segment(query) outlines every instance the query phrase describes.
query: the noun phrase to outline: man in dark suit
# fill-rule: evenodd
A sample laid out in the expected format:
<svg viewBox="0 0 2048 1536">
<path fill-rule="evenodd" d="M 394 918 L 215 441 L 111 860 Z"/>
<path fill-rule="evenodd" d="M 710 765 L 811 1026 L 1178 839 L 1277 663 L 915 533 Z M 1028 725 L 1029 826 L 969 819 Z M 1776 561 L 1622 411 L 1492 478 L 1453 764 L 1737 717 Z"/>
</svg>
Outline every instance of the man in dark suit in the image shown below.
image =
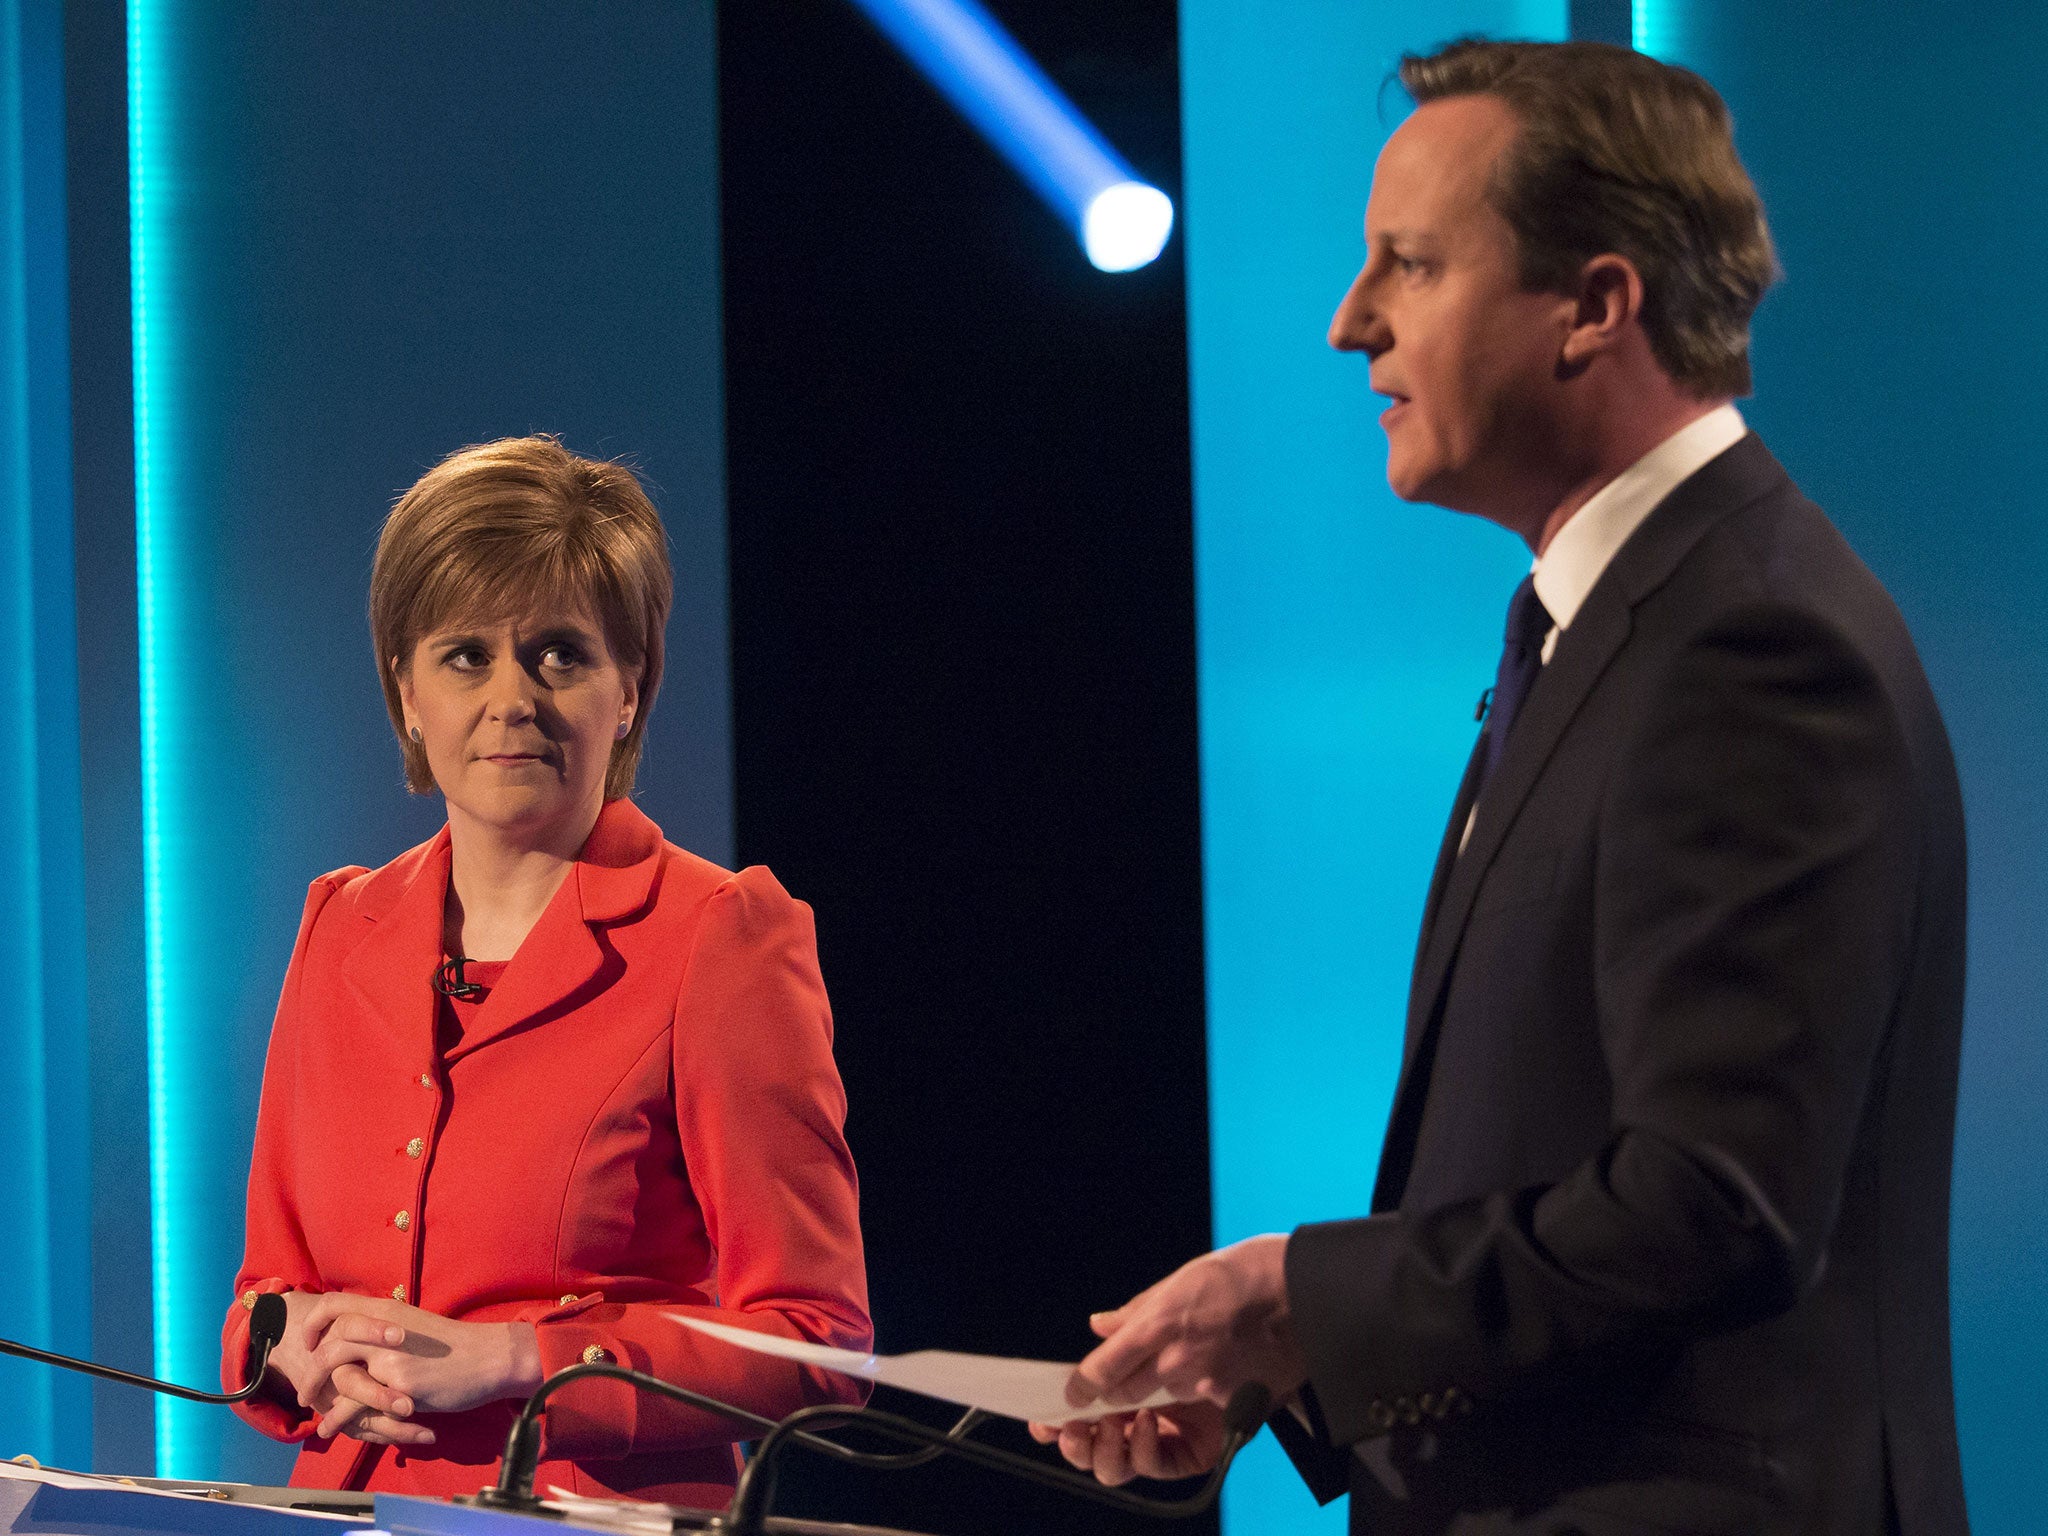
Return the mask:
<svg viewBox="0 0 2048 1536">
<path fill-rule="evenodd" d="M 1072 1396 L 1133 1403 L 1161 1384 L 1210 1405 L 1121 1415 L 1058 1432 L 1063 1453 L 1108 1481 L 1186 1473 L 1214 1460 L 1220 1403 L 1250 1379 L 1288 1402 L 1271 1422 L 1320 1498 L 1350 1492 L 1354 1532 L 1953 1536 L 1966 1530 L 1947 1360 L 1947 1197 L 1962 1005 L 1965 870 L 1960 799 L 1946 735 L 1902 620 L 1876 581 L 1742 422 L 1731 401 L 1748 390 L 1747 322 L 1775 270 L 1759 201 L 1734 152 L 1724 105 L 1697 76 L 1612 47 L 1467 42 L 1402 65 L 1416 106 L 1380 156 L 1366 218 L 1367 261 L 1333 321 L 1332 343 L 1370 358 L 1398 494 L 1491 518 L 1526 538 L 1537 562 L 1515 597 L 1491 711 L 1458 794 L 1427 901 L 1397 1092 L 1370 1216 L 1247 1241 L 1198 1259 L 1092 1325 L 1105 1341 L 1078 1369 Z"/>
</svg>

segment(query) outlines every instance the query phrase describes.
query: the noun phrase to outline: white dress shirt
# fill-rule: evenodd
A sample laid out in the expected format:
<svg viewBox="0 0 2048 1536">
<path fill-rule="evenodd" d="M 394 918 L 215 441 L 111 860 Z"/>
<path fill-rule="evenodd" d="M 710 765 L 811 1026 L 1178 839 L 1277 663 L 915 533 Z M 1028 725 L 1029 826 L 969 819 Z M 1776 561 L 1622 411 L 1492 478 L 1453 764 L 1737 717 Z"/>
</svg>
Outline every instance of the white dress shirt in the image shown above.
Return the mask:
<svg viewBox="0 0 2048 1536">
<path fill-rule="evenodd" d="M 1747 426 L 1734 404 L 1724 404 L 1673 433 L 1597 492 L 1563 524 L 1531 569 L 1535 592 L 1552 621 L 1541 651 L 1545 664 L 1551 659 L 1562 631 L 1568 628 L 1610 561 L 1656 506 L 1684 481 L 1747 434 Z M 1460 853 L 1469 839 L 1477 809 L 1475 804 L 1461 833 Z"/>
<path fill-rule="evenodd" d="M 1672 434 L 1591 497 L 1558 531 L 1532 569 L 1535 592 L 1554 623 L 1546 637 L 1542 654 L 1546 664 L 1552 656 L 1560 633 L 1569 626 L 1609 562 L 1649 513 L 1686 479 L 1746 435 L 1747 426 L 1734 404 L 1724 404 Z"/>
</svg>

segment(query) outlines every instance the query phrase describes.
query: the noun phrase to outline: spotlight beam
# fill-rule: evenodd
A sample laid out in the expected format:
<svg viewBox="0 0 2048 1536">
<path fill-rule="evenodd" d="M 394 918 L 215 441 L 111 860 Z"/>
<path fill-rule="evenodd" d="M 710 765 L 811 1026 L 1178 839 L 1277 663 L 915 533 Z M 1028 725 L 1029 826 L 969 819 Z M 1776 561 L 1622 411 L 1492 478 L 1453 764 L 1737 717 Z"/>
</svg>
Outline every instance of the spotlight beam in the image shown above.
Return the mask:
<svg viewBox="0 0 2048 1536">
<path fill-rule="evenodd" d="M 1093 265 L 1111 273 L 1141 268 L 1157 257 L 1171 232 L 1175 209 L 1166 195 L 1137 176 L 977 0 L 851 0 L 1075 231 Z"/>
</svg>

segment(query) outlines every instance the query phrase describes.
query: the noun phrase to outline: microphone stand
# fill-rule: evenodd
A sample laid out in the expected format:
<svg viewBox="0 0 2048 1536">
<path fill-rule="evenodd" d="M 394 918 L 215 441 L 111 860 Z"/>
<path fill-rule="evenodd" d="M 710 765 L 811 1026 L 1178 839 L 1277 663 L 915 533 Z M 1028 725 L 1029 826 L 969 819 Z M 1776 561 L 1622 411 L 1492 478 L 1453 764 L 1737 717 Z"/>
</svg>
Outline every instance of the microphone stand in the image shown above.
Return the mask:
<svg viewBox="0 0 2048 1536">
<path fill-rule="evenodd" d="M 253 1397 L 259 1390 L 270 1353 L 285 1332 L 287 1311 L 283 1297 L 274 1293 L 257 1296 L 251 1315 L 248 1378 L 243 1388 L 231 1393 L 205 1392 L 0 1338 L 0 1354 L 10 1355 L 200 1403 L 235 1404 Z"/>
<path fill-rule="evenodd" d="M 613 1379 L 722 1417 L 774 1438 L 788 1424 L 675 1385 L 660 1378 L 612 1364 L 592 1363 L 570 1366 L 546 1379 L 527 1401 L 508 1432 L 498 1482 L 472 1496 L 457 1496 L 457 1502 L 553 1516 L 533 1491 L 539 1451 L 539 1418 L 550 1395 L 575 1381 L 588 1378 Z M 945 1433 L 916 1423 L 921 1448 L 903 1453 L 863 1452 L 820 1436 L 793 1430 L 787 1435 L 815 1451 L 850 1464 L 881 1470 L 896 1470 L 922 1464 L 944 1453 L 948 1446 L 967 1443 L 964 1437 L 989 1416 L 971 1408 Z M 867 1423 L 866 1415 L 893 1420 L 870 1409 L 846 1409 L 826 1404 L 852 1416 L 846 1423 Z"/>
<path fill-rule="evenodd" d="M 1200 1487 L 1180 1500 L 1151 1499 L 1101 1484 L 1092 1479 L 1003 1449 L 944 1435 L 919 1422 L 867 1408 L 820 1405 L 800 1410 L 779 1423 L 748 1461 L 727 1512 L 711 1529 L 729 1536 L 763 1536 L 773 1491 L 774 1462 L 791 1442 L 814 1448 L 833 1445 L 808 1432 L 813 1427 L 836 1427 L 856 1424 L 926 1446 L 932 1455 L 952 1453 L 976 1464 L 1131 1512 L 1163 1519 L 1185 1518 L 1205 1511 L 1213 1502 L 1237 1453 L 1257 1433 L 1272 1405 L 1272 1393 L 1260 1382 L 1248 1382 L 1239 1388 L 1224 1411 L 1225 1441 L 1217 1464 Z"/>
<path fill-rule="evenodd" d="M 1106 1486 L 1084 1475 L 966 1438 L 988 1415 L 971 1409 L 947 1431 L 873 1408 L 828 1404 L 802 1409 L 778 1421 L 624 1366 L 593 1363 L 570 1366 L 548 1378 L 529 1398 L 509 1429 L 497 1484 L 456 1502 L 560 1518 L 533 1493 L 539 1450 L 539 1420 L 547 1399 L 561 1388 L 586 1377 L 617 1380 L 765 1433 L 743 1471 L 729 1509 L 706 1529 L 728 1536 L 762 1536 L 773 1491 L 773 1465 L 792 1443 L 846 1463 L 878 1470 L 902 1470 L 951 1453 L 984 1467 L 1133 1512 L 1169 1519 L 1199 1514 L 1212 1504 L 1236 1455 L 1258 1431 L 1273 1403 L 1266 1386 L 1252 1381 L 1239 1388 L 1224 1411 L 1225 1441 L 1217 1464 L 1199 1489 L 1178 1500 L 1151 1499 Z M 903 1453 L 863 1452 L 811 1431 L 844 1427 L 865 1428 L 916 1447 Z"/>
</svg>

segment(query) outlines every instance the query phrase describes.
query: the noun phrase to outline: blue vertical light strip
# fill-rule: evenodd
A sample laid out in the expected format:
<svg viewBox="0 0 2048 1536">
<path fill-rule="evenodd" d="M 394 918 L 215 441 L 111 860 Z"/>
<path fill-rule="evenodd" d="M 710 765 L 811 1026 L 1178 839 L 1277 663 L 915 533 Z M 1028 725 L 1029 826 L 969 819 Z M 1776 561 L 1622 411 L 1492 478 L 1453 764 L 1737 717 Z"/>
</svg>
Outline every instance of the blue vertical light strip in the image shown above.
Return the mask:
<svg viewBox="0 0 2048 1536">
<path fill-rule="evenodd" d="M 0 1066 L 8 1086 L 8 1113 L 0 1117 L 0 1160 L 7 1208 L 6 1243 L 0 1246 L 0 1324 L 33 1340 L 48 1340 L 53 1319 L 49 1242 L 50 1219 L 46 1033 L 37 995 L 36 903 L 30 901 L 21 919 L 0 927 L 0 970 L 8 980 L 0 1005 L 19 1018 L 0 1038 Z M 28 421 L 33 383 L 27 340 L 27 224 L 24 202 L 26 144 L 20 4 L 10 0 L 0 7 L 0 299 L 4 313 L 4 358 L 0 358 L 0 427 L 5 476 L 0 579 L 4 579 L 6 643 L 13 651 L 34 637 L 30 546 L 34 518 Z M 6 766 L 10 795 L 0 806 L 0 868 L 11 886 L 34 890 L 36 881 L 34 715 L 24 722 L 29 736 Z M 49 1373 L 10 1363 L 4 1375 L 7 1426 L 37 1454 L 50 1455 L 54 1445 L 54 1410 Z"/>
<path fill-rule="evenodd" d="M 1631 12 L 1631 42 L 1636 51 L 1666 60 L 1674 60 L 1680 49 L 1681 38 L 1682 0 L 1633 0 Z"/>
<path fill-rule="evenodd" d="M 1527 550 L 1489 524 L 1395 501 L 1384 482 L 1385 447 L 1363 360 L 1331 353 L 1324 339 L 1331 315 L 1363 255 L 1362 218 L 1377 148 L 1402 114 L 1400 91 L 1377 88 L 1398 57 L 1467 33 L 1561 39 L 1567 30 L 1564 0 L 1427 0 L 1403 9 L 1303 0 L 1280 28 L 1240 0 L 1183 0 L 1180 11 L 1184 195 L 1195 507 L 1196 592 L 1214 1238 L 1219 1242 L 1366 1211 L 1399 1059 L 1409 970 L 1430 866 L 1474 731 L 1473 703 L 1493 672 L 1500 614 L 1527 561 Z M 1343 1504 L 1320 1511 L 1269 1437 L 1253 1444 L 1224 1492 L 1228 1536 L 1342 1531 Z"/>
<path fill-rule="evenodd" d="M 176 798 L 176 770 L 167 744 L 166 663 L 177 583 L 170 567 L 176 509 L 170 451 L 175 443 L 168 375 L 174 355 L 170 298 L 172 201 L 175 169 L 167 51 L 171 27 L 164 0 L 128 0 L 129 146 L 137 584 L 154 1329 L 156 1374 L 167 1379 L 202 1383 L 216 1370 L 215 1352 L 194 1336 L 193 1319 L 207 1317 L 213 1289 L 193 1273 L 192 1122 L 205 1102 L 196 1079 L 200 1053 L 176 1004 L 170 969 L 183 948 L 171 930 L 175 915 L 166 898 L 167 804 Z M 162 1476 L 203 1475 L 181 1453 L 180 1421 L 203 1409 L 159 1398 L 156 1409 L 157 1471 Z"/>
<path fill-rule="evenodd" d="M 6 0 L 0 7 L 0 391 L 0 623 L 23 697 L 5 747 L 5 795 L 0 797 L 0 874 L 13 898 L 0 936 L 0 1248 L 0 1331 L 74 1354 L 89 1350 L 89 1313 L 69 1301 L 90 1291 L 90 1170 L 78 1151 L 87 1111 L 78 688 L 73 587 L 61 4 L 56 0 Z M 79 1462 L 91 1456 L 91 1399 L 84 1382 L 37 1367 L 13 1365 L 0 1385 L 0 1443 L 56 1460 Z"/>
</svg>

